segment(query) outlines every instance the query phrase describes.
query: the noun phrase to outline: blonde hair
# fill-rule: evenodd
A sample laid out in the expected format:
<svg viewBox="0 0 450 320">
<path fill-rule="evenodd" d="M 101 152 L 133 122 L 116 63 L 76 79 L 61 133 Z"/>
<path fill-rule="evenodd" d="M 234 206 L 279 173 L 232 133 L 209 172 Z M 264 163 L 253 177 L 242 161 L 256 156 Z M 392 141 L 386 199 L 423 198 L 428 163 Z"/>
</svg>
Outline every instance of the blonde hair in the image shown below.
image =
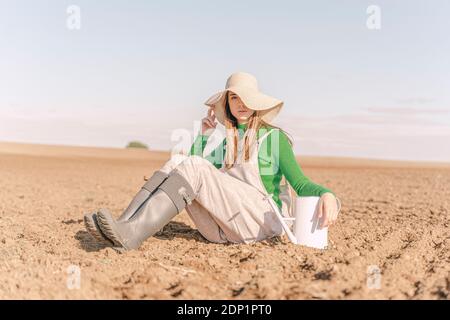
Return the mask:
<svg viewBox="0 0 450 320">
<path fill-rule="evenodd" d="M 232 114 L 229 105 L 229 92 L 228 90 L 225 100 L 225 118 L 224 120 L 226 132 L 226 143 L 225 162 L 225 166 L 228 170 L 236 163 L 238 151 L 238 137 L 239 135 L 237 127 L 237 119 Z M 250 118 L 248 122 L 247 131 L 244 137 L 244 149 L 243 151 L 244 161 L 248 161 L 250 156 L 250 148 L 256 147 L 255 146 L 257 138 L 257 133 L 261 127 L 275 128 L 287 134 L 288 133 L 276 126 L 269 124 L 261 119 L 260 111 L 255 111 Z M 288 137 L 288 141 L 292 148 L 293 144 L 292 139 Z"/>
</svg>

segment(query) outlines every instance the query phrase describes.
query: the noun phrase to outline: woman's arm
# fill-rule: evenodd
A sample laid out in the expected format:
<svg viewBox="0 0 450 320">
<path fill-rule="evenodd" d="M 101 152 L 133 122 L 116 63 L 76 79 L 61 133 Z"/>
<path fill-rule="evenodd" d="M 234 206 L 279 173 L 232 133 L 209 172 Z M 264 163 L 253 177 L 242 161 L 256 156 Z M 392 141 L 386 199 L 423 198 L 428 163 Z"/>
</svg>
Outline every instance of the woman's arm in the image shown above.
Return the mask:
<svg viewBox="0 0 450 320">
<path fill-rule="evenodd" d="M 226 139 L 224 139 L 221 144 L 217 147 L 208 155 L 205 158 L 217 168 L 219 169 L 222 167 L 222 163 L 224 158 L 225 150 L 225 143 Z M 199 134 L 192 145 L 190 151 L 190 155 L 195 155 L 203 157 L 203 152 L 208 141 L 209 135 Z"/>
<path fill-rule="evenodd" d="M 278 129 L 279 135 L 279 153 L 275 152 L 275 156 L 278 156 L 278 161 L 280 169 L 286 179 L 296 192 L 298 196 L 318 196 L 320 197 L 318 218 L 320 219 L 320 228 L 327 227 L 335 223 L 339 212 L 338 210 L 337 199 L 336 195 L 330 190 L 309 180 L 303 173 L 296 159 L 291 146 L 286 135 Z"/>
<path fill-rule="evenodd" d="M 192 155 L 203 156 L 203 152 L 207 143 L 207 141 L 209 137 L 208 135 L 198 134 L 194 142 L 191 147 L 190 152 L 189 154 Z"/>
<path fill-rule="evenodd" d="M 329 192 L 335 195 L 331 190 L 313 182 L 309 178 L 305 176 L 295 157 L 294 153 L 287 137 L 284 132 L 277 130 L 279 133 L 279 146 L 278 161 L 280 170 L 292 187 L 296 192 L 298 196 L 321 196 L 325 193 Z M 277 157 L 277 152 L 274 153 Z"/>
</svg>

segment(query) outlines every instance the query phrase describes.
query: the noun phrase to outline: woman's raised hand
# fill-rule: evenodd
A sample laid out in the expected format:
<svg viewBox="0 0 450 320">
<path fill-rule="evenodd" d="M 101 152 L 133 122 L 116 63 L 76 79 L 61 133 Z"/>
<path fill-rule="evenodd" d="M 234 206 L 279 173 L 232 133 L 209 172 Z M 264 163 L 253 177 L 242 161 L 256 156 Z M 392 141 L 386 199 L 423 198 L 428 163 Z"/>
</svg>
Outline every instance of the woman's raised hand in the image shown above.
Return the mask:
<svg viewBox="0 0 450 320">
<path fill-rule="evenodd" d="M 217 122 L 215 121 L 216 117 L 213 112 L 214 111 L 213 107 L 209 107 L 208 111 L 207 112 L 207 116 L 202 119 L 202 134 L 204 135 L 208 135 L 210 134 L 210 130 L 216 127 L 217 126 Z"/>
</svg>

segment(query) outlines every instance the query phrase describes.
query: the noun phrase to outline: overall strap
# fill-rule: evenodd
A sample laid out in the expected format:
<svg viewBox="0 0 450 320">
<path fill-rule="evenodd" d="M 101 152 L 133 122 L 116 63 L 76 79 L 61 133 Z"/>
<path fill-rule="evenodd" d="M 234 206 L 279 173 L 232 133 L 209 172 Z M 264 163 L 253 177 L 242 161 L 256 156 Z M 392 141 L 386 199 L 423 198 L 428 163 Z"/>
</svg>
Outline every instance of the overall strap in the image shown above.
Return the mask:
<svg viewBox="0 0 450 320">
<path fill-rule="evenodd" d="M 258 144 L 260 143 L 269 135 L 276 129 L 273 128 L 271 129 L 264 134 L 257 140 Z"/>
</svg>

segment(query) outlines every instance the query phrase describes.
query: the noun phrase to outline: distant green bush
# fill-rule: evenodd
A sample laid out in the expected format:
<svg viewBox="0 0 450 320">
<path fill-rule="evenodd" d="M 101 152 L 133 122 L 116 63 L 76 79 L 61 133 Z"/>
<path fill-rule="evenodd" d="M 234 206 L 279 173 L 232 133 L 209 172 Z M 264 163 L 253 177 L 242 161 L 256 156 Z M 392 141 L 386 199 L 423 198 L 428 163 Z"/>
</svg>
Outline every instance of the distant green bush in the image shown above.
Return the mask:
<svg viewBox="0 0 450 320">
<path fill-rule="evenodd" d="M 145 144 L 141 142 L 137 141 L 131 141 L 131 143 L 130 141 L 126 147 L 127 148 L 137 148 L 148 149 L 148 146 Z"/>
</svg>

